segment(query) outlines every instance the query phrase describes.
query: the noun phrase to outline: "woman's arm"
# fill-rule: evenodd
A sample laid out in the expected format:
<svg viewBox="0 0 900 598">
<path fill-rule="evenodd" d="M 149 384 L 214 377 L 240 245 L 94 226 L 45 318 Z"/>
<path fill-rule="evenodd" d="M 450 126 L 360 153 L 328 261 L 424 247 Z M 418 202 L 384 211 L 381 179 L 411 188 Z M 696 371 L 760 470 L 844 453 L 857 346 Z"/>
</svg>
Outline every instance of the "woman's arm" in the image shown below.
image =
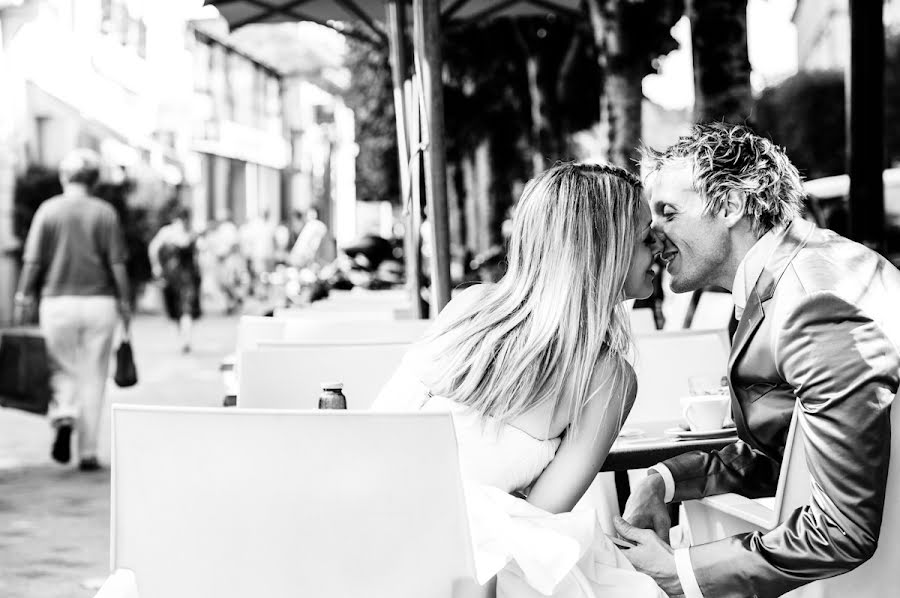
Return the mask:
<svg viewBox="0 0 900 598">
<path fill-rule="evenodd" d="M 596 385 L 591 394 L 592 398 L 585 407 L 579 419 L 576 433 L 572 434 L 571 427 L 567 432 L 554 458 L 535 483 L 527 499 L 532 504 L 551 513 L 569 512 L 589 487 L 606 458 L 610 448 L 618 433 L 620 426 L 630 411 L 635 398 L 637 387 L 633 370 L 628 366 L 623 392 L 615 392 L 612 381 L 598 371 L 595 375 Z"/>
</svg>

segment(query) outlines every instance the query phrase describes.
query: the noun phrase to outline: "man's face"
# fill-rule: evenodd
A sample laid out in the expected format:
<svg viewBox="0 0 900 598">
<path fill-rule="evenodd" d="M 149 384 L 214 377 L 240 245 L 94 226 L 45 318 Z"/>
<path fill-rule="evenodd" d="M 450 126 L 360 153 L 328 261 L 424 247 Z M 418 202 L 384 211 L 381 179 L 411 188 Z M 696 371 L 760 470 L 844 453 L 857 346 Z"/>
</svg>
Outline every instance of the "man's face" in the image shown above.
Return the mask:
<svg viewBox="0 0 900 598">
<path fill-rule="evenodd" d="M 663 166 L 653 177 L 650 187 L 650 206 L 652 218 L 652 228 L 663 235 L 662 257 L 671 277 L 671 287 L 674 292 L 681 293 L 712 285 L 730 287 L 731 281 L 724 281 L 729 244 L 729 229 L 718 214 L 704 214 L 705 202 L 693 187 L 693 162 L 687 159 Z"/>
</svg>

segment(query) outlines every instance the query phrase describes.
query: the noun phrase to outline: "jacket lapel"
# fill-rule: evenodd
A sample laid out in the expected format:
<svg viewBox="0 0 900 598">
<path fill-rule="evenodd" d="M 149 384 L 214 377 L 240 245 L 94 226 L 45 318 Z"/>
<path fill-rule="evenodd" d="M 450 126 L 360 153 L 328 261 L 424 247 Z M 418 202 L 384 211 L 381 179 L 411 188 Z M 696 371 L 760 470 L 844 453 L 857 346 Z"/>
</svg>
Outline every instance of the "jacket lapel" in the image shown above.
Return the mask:
<svg viewBox="0 0 900 598">
<path fill-rule="evenodd" d="M 797 219 L 790 224 L 767 262 L 752 291 L 748 296 L 748 300 L 732 342 L 732 347 L 729 358 L 727 374 L 732 393 L 733 414 L 737 428 L 752 435 L 745 423 L 741 406 L 734 391 L 733 371 L 736 363 L 744 351 L 765 317 L 765 307 L 773 296 L 778 282 L 796 255 L 807 243 L 809 238 L 815 230 L 815 226 L 805 220 Z"/>
<path fill-rule="evenodd" d="M 772 297 L 779 280 L 798 252 L 804 246 L 815 229 L 814 225 L 798 218 L 790 224 L 769 259 L 758 279 L 753 290 L 749 295 L 747 304 L 734 336 L 728 365 L 729 377 L 733 367 L 765 316 L 764 306 Z"/>
</svg>

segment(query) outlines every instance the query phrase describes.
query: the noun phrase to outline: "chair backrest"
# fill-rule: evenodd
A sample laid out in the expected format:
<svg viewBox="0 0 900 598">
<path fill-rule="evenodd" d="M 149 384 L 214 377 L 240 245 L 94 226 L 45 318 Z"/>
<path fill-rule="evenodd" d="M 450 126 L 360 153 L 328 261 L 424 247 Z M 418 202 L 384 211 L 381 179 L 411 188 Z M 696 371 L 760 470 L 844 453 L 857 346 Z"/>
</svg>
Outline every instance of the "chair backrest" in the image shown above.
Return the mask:
<svg viewBox="0 0 900 598">
<path fill-rule="evenodd" d="M 429 320 L 403 320 L 399 321 L 379 320 L 359 320 L 307 318 L 294 318 L 286 322 L 282 340 L 287 343 L 294 342 L 339 344 L 364 342 L 369 343 L 381 343 L 414 342 L 423 337 L 426 331 L 433 323 Z"/>
<path fill-rule="evenodd" d="M 317 303 L 325 304 L 346 303 L 350 303 L 370 305 L 382 305 L 399 306 L 409 303 L 410 293 L 407 289 L 390 289 L 375 291 L 355 288 L 347 291 L 331 290 L 328 296 Z"/>
<path fill-rule="evenodd" d="M 795 509 L 808 503 L 811 496 L 810 476 L 806 460 L 806 453 L 803 434 L 800 429 L 798 413 L 800 409 L 798 402 L 794 409 L 785 445 L 785 452 L 779 472 L 779 477 L 773 504 L 773 523 L 772 527 L 786 520 Z"/>
<path fill-rule="evenodd" d="M 472 555 L 452 420 L 449 414 L 427 413 L 404 414 L 172 408 L 113 405 L 112 414 L 111 566 L 134 571 L 141 598 L 219 598 L 319 596 L 333 598 L 420 596 L 450 596 L 453 583 L 473 577 Z"/>
<path fill-rule="evenodd" d="M 243 352 L 237 406 L 243 408 L 290 409 L 316 409 L 321 382 L 343 381 L 348 408 L 355 410 L 368 409 L 399 365 L 403 356 L 409 347 L 409 343 L 373 343 L 367 344 L 324 345 L 320 344 L 271 346 Z"/>
<path fill-rule="evenodd" d="M 243 349 L 252 348 L 257 341 L 264 340 L 277 340 L 282 338 L 285 328 L 285 322 L 272 317 L 250 316 L 241 316 L 238 324 L 237 347 L 236 349 L 238 353 Z"/>
<path fill-rule="evenodd" d="M 273 313 L 275 320 L 287 320 L 295 318 L 307 319 L 314 318 L 337 320 L 371 320 L 394 321 L 396 318 L 393 310 L 386 307 L 379 307 L 370 309 L 355 307 L 340 306 L 332 310 L 316 307 L 315 303 L 310 306 L 301 308 L 276 308 Z"/>
<path fill-rule="evenodd" d="M 726 375 L 730 344 L 727 331 L 723 330 L 697 330 L 653 331 L 635 335 L 635 355 L 634 366 L 638 381 L 637 397 L 628 420 L 629 424 L 645 421 L 656 421 L 682 419 L 680 397 L 689 395 L 689 378 L 696 377 L 718 379 Z"/>
<path fill-rule="evenodd" d="M 900 588 L 900 494 L 900 420 L 900 392 L 893 399 L 891 411 L 891 437 L 890 458 L 884 507 L 878 547 L 873 557 L 849 573 L 813 583 L 787 595 L 808 598 L 834 598 L 848 596 L 867 598 L 885 595 L 885 588 Z M 780 476 L 775 505 L 779 522 L 784 521 L 797 508 L 809 503 L 811 478 L 806 464 L 805 443 L 797 441 L 803 438 L 802 429 L 797 425 L 796 408 Z"/>
<path fill-rule="evenodd" d="M 341 302 L 329 303 L 326 301 L 320 301 L 309 305 L 306 309 L 312 312 L 327 313 L 352 314 L 367 314 L 369 319 L 394 319 L 394 309 L 397 307 L 404 307 L 384 304 L 367 304 L 352 302 Z"/>
<path fill-rule="evenodd" d="M 237 345 L 235 351 L 235 377 L 239 378 L 242 367 L 242 352 L 248 349 L 255 348 L 257 342 L 264 340 L 277 340 L 282 338 L 285 328 L 285 322 L 270 317 L 254 316 L 241 316 L 238 324 Z"/>
</svg>

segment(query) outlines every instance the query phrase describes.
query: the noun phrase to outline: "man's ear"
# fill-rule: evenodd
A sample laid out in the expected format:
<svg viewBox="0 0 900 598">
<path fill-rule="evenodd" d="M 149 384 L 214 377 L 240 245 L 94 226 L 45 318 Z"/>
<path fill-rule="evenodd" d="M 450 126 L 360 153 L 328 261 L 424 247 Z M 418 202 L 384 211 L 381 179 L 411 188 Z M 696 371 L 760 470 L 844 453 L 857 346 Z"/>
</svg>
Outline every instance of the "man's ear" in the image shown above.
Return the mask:
<svg viewBox="0 0 900 598">
<path fill-rule="evenodd" d="M 744 192 L 740 191 L 730 191 L 727 196 L 725 201 L 719 214 L 724 220 L 725 225 L 729 228 L 734 227 L 745 216 L 746 202 L 746 196 Z"/>
</svg>

